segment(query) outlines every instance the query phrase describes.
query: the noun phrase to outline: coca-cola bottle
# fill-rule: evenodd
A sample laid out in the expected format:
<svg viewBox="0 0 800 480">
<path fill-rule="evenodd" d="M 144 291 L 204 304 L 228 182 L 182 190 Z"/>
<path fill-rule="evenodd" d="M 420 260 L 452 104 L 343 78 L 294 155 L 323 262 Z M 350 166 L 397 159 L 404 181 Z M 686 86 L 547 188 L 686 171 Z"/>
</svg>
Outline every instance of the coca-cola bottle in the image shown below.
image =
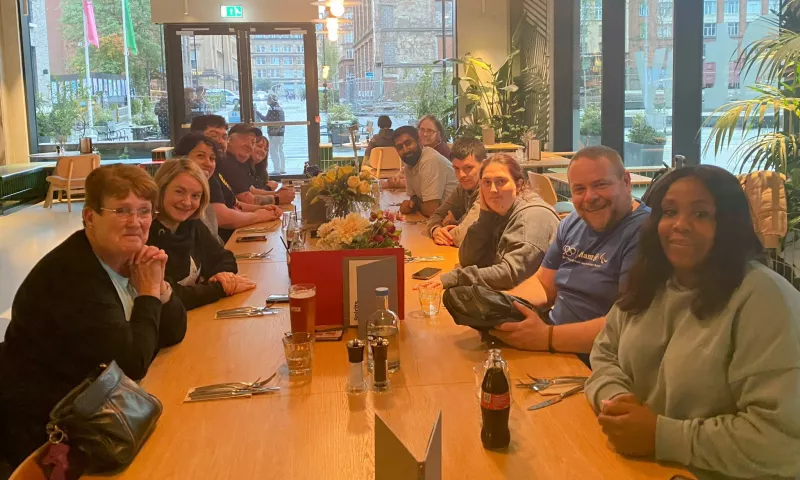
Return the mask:
<svg viewBox="0 0 800 480">
<path fill-rule="evenodd" d="M 484 365 L 485 371 L 481 386 L 481 396 L 480 400 L 482 415 L 481 441 L 485 449 L 503 449 L 510 444 L 509 418 L 511 402 L 510 387 L 508 372 L 508 366 L 501 356 L 500 350 L 493 349 L 489 351 L 488 358 Z"/>
</svg>

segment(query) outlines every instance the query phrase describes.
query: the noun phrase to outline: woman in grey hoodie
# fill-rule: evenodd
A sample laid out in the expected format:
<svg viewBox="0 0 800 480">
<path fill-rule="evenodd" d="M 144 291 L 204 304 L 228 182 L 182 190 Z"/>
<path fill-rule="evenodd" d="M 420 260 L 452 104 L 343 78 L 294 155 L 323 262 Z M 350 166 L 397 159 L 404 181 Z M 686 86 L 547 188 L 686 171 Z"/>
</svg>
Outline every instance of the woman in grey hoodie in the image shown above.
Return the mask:
<svg viewBox="0 0 800 480">
<path fill-rule="evenodd" d="M 510 290 L 532 276 L 537 270 L 556 234 L 559 219 L 553 208 L 534 193 L 525 189 L 522 169 L 514 158 L 506 154 L 497 154 L 482 163 L 480 174 L 479 189 L 480 214 L 477 221 L 470 226 L 459 250 L 459 267 L 441 277 L 442 287 L 447 288 L 462 285 L 478 284 L 494 290 Z"/>
<path fill-rule="evenodd" d="M 612 447 L 619 453 L 686 465 L 699 479 L 763 479 L 798 478 L 800 471 L 800 293 L 782 277 L 753 260 L 763 248 L 754 232 L 749 204 L 736 178 L 721 168 L 703 165 L 676 170 L 658 184 L 650 199 L 652 214 L 642 228 L 638 253 L 619 301 L 607 316 L 604 330 L 598 336 L 591 354 L 593 373 L 586 385 L 586 394 Z"/>
</svg>

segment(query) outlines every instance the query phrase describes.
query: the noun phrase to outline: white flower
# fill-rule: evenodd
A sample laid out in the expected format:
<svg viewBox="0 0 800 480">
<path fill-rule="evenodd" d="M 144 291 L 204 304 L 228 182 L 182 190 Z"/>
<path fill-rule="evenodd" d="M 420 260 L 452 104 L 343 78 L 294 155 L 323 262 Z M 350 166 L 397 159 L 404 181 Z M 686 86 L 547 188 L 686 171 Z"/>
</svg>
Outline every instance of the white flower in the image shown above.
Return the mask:
<svg viewBox="0 0 800 480">
<path fill-rule="evenodd" d="M 337 250 L 353 243 L 356 238 L 366 233 L 371 227 L 371 223 L 359 214 L 355 213 L 351 213 L 346 218 L 336 218 L 318 228 L 319 241 L 318 246 L 324 250 Z"/>
</svg>

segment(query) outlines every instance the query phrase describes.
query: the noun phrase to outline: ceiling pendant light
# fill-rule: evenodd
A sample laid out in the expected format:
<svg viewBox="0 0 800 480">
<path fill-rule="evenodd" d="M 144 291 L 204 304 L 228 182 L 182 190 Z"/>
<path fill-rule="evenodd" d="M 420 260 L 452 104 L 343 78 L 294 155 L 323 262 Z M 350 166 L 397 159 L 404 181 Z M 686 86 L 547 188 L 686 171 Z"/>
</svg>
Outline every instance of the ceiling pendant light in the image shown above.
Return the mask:
<svg viewBox="0 0 800 480">
<path fill-rule="evenodd" d="M 339 27 L 339 22 L 338 18 L 334 17 L 330 17 L 326 19 L 326 26 L 328 34 L 328 40 L 334 42 L 338 41 L 339 35 L 338 29 Z"/>
<path fill-rule="evenodd" d="M 338 17 L 342 17 L 345 13 L 347 7 L 359 6 L 363 3 L 359 0 L 326 0 L 324 1 L 319 1 L 311 2 L 312 5 L 326 8 L 331 16 Z"/>
</svg>

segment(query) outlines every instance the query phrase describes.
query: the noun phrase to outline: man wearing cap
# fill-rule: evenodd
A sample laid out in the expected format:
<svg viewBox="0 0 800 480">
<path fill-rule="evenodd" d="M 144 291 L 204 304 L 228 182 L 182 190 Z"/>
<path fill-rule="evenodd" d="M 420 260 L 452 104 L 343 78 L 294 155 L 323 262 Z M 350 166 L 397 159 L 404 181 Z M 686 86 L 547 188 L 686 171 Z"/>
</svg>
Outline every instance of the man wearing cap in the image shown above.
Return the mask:
<svg viewBox="0 0 800 480">
<path fill-rule="evenodd" d="M 250 167 L 250 160 L 253 154 L 256 138 L 263 136 L 262 130 L 249 124 L 236 124 L 228 131 L 228 144 L 226 154 L 221 161 L 217 161 L 216 173 L 224 187 L 230 190 L 240 203 L 254 205 L 272 205 L 275 201 L 275 195 L 254 195 L 251 190 L 252 182 Z M 287 195 L 294 199 L 294 193 L 287 191 Z"/>
</svg>

